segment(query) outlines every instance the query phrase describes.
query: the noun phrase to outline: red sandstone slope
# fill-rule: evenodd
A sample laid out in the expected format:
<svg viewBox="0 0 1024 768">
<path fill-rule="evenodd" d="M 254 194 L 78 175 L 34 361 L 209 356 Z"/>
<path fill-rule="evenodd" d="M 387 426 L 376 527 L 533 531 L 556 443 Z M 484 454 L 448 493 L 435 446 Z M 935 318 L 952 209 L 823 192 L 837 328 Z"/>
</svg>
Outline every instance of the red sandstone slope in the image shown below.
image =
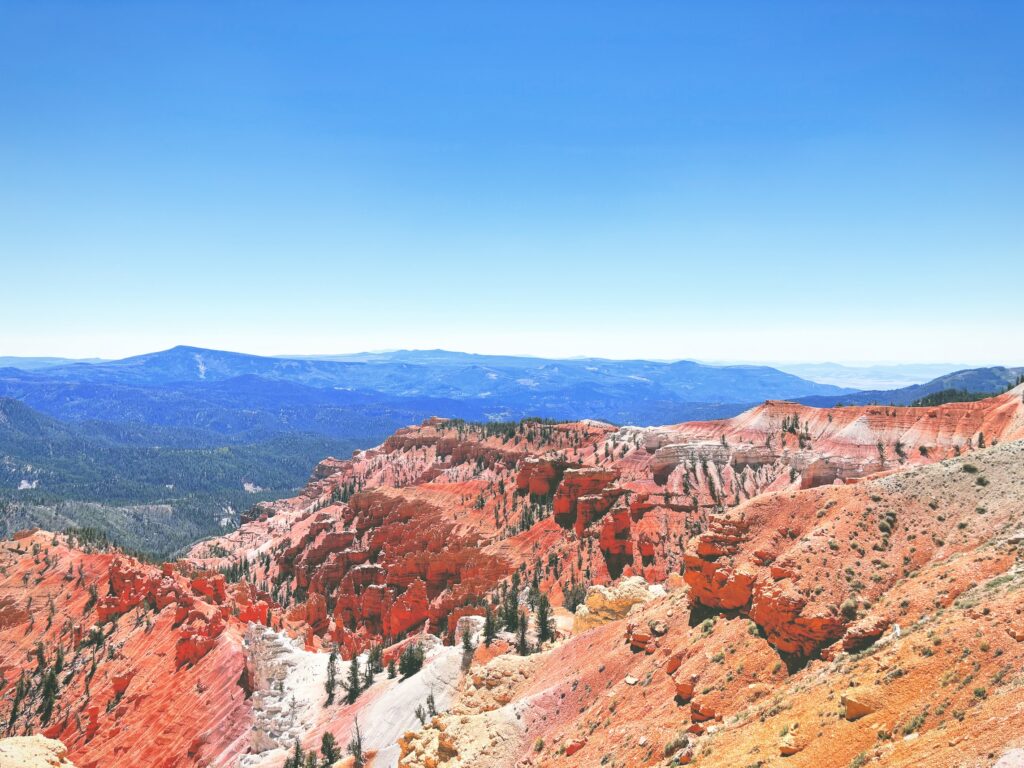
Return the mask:
<svg viewBox="0 0 1024 768">
<path fill-rule="evenodd" d="M 0 674 L 3 680 L 3 716 L 9 735 L 37 729 L 66 743 L 78 768 L 113 765 L 122 758 L 146 756 L 147 765 L 170 767 L 204 764 L 238 750 L 249 719 L 243 686 L 244 657 L 239 641 L 241 627 L 223 604 L 223 577 L 192 579 L 173 567 L 158 568 L 110 554 L 90 554 L 68 544 L 64 537 L 39 531 L 4 544 L 0 559 Z M 45 716 L 46 678 L 52 672 L 57 696 L 49 717 Z"/>
<path fill-rule="evenodd" d="M 703 766 L 968 766 L 1017 765 L 1024 754 L 1021 714 L 1024 710 L 1024 443 L 1016 441 L 937 465 L 868 480 L 860 484 L 790 492 L 759 499 L 713 518 L 713 531 L 693 541 L 686 559 L 695 563 L 680 586 L 620 619 L 574 637 L 536 655 L 512 660 L 522 672 L 483 661 L 471 669 L 454 711 L 407 740 L 403 766 L 421 768 L 440 755 L 431 734 L 442 734 L 449 768 L 472 765 L 460 756 L 478 754 L 485 718 L 514 718 L 517 766 L 632 766 L 693 764 Z M 889 532 L 878 529 L 890 510 L 899 510 Z M 486 690 L 501 690 L 500 701 L 488 700 Z M 744 521 L 725 536 L 726 521 Z"/>
<path fill-rule="evenodd" d="M 650 429 L 616 428 L 598 423 L 476 426 L 438 420 L 401 431 L 377 449 L 322 463 L 300 497 L 262 506 L 237 532 L 196 545 L 185 562 L 161 568 L 79 548 L 43 532 L 4 545 L 0 567 L 0 663 L 6 684 L 0 692 L 0 713 L 12 734 L 38 729 L 64 740 L 79 767 L 141 762 L 160 766 L 235 765 L 244 752 L 268 750 L 265 764 L 278 764 L 295 728 L 310 743 L 334 716 L 312 704 L 311 720 L 270 739 L 264 733 L 268 707 L 255 708 L 253 691 L 274 684 L 252 650 L 263 641 L 245 635 L 251 621 L 299 638 L 313 651 L 337 643 L 345 656 L 426 629 L 452 639 L 458 617 L 483 612 L 483 602 L 516 570 L 559 603 L 573 585 L 597 584 L 636 574 L 658 583 L 685 569 L 691 595 L 649 609 L 671 626 L 672 645 L 696 631 L 679 625 L 702 612 L 725 617 L 710 630 L 709 650 L 752 645 L 743 672 L 716 681 L 717 694 L 694 693 L 688 720 L 698 732 L 746 696 L 737 685 L 790 680 L 777 667 L 780 651 L 791 668 L 821 651 L 829 658 L 875 640 L 900 611 L 954 599 L 976 577 L 998 572 L 1007 556 L 971 559 L 989 536 L 1014 518 L 1012 502 L 989 502 L 985 512 L 898 490 L 872 491 L 879 483 L 900 483 L 910 468 L 1024 437 L 1023 388 L 986 401 L 929 408 L 813 408 L 770 402 L 734 419 Z M 538 681 L 566 675 L 557 664 L 584 663 L 591 690 L 618 682 L 594 665 L 618 657 L 623 627 L 596 629 L 590 650 L 577 662 L 581 637 L 538 659 Z M 670 690 L 685 692 L 692 675 L 707 675 L 707 658 L 672 652 Z M 47 676 L 60 650 L 63 656 L 55 708 L 42 726 Z M 901 580 L 927 572 L 931 581 L 892 604 Z M 559 708 L 549 719 L 563 737 L 583 726 Z M 836 485 L 880 471 L 892 476 L 862 484 Z M 659 661 L 665 645 L 636 641 Z M 643 720 L 643 700 L 626 716 Z M 759 636 L 744 632 L 752 619 Z"/>
</svg>

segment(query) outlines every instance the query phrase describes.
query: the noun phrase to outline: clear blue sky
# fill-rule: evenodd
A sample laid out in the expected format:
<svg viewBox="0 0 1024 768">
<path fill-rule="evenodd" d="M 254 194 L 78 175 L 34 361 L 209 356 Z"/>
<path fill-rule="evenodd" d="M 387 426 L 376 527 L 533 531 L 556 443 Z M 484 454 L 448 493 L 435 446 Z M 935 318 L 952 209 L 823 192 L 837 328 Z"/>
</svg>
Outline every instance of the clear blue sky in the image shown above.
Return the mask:
<svg viewBox="0 0 1024 768">
<path fill-rule="evenodd" d="M 657 358 L 1024 362 L 1024 4 L 1017 2 L 567 2 L 452 3 L 66 2 L 5 0 L 0 12 L 0 354 L 118 356 L 184 343 L 262 353 L 320 353 L 403 347 L 444 347 L 469 351 Z"/>
</svg>

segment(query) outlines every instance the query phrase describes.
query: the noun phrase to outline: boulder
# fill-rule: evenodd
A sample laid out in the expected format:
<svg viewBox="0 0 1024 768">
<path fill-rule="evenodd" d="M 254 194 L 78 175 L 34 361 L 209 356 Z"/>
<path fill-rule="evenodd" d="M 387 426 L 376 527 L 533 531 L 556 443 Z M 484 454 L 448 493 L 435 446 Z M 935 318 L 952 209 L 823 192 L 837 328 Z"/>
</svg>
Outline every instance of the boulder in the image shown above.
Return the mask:
<svg viewBox="0 0 1024 768">
<path fill-rule="evenodd" d="M 675 678 L 676 696 L 680 703 L 688 703 L 692 698 L 698 677 L 696 674 Z"/>
<path fill-rule="evenodd" d="M 865 687 L 858 687 L 845 692 L 841 697 L 841 703 L 845 709 L 844 713 L 847 720 L 853 721 L 877 711 L 880 707 L 880 700 L 876 692 Z"/>
<path fill-rule="evenodd" d="M 642 577 L 633 576 L 624 579 L 614 586 L 594 586 L 589 588 L 584 603 L 576 608 L 573 631 L 579 633 L 600 625 L 625 617 L 635 605 L 646 603 L 657 595 Z"/>
<path fill-rule="evenodd" d="M 795 723 L 780 737 L 779 748 L 781 756 L 791 756 L 803 750 L 806 745 L 799 732 L 799 724 Z"/>
<path fill-rule="evenodd" d="M 572 756 L 581 750 L 587 743 L 586 739 L 579 739 L 571 741 L 566 747 L 565 752 L 565 756 Z"/>
</svg>

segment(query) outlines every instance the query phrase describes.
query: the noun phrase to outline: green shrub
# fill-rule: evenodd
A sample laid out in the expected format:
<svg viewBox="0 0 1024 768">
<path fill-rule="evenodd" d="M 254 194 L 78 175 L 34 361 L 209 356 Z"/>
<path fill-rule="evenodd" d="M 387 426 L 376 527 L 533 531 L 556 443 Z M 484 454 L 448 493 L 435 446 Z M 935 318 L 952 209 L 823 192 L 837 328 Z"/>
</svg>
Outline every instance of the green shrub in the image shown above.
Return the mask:
<svg viewBox="0 0 1024 768">
<path fill-rule="evenodd" d="M 840 607 L 840 611 L 845 618 L 849 620 L 854 620 L 857 616 L 857 602 L 852 598 L 847 598 Z"/>
</svg>

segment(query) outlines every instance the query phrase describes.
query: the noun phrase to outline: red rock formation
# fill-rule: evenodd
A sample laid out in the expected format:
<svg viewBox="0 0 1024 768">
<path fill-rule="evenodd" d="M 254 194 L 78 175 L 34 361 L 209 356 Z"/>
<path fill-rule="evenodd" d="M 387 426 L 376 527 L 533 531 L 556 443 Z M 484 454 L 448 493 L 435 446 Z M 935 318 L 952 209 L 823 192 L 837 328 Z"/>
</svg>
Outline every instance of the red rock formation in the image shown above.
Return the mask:
<svg viewBox="0 0 1024 768">
<path fill-rule="evenodd" d="M 246 733 L 250 715 L 244 693 L 237 684 L 244 662 L 238 635 L 229 629 L 222 608 L 193 595 L 191 580 L 175 571 L 142 564 L 127 557 L 82 552 L 52 534 L 40 532 L 22 540 L 24 549 L 0 548 L 0 591 L 17 596 L 18 611 L 0 610 L 0 615 L 19 620 L 0 625 L 0 668 L 8 681 L 23 673 L 40 682 L 34 650 L 40 642 L 49 666 L 61 647 L 65 658 L 56 705 L 48 723 L 42 724 L 38 707 L 22 708 L 15 720 L 17 733 L 31 727 L 66 743 L 72 760 L 80 768 L 127 764 L 144 764 L 174 768 L 207 764 L 228 750 Z M 9 721 L 11 699 L 0 694 L 4 720 Z"/>
<path fill-rule="evenodd" d="M 101 599 L 97 605 L 97 618 L 101 624 L 139 606 L 144 600 L 153 600 L 159 577 L 150 568 L 146 568 L 127 558 L 117 557 L 111 561 L 109 571 L 109 594 Z"/>
<path fill-rule="evenodd" d="M 971 652 L 984 672 L 975 673 L 992 692 L 1003 663 L 1024 663 L 1024 637 L 1016 591 L 977 587 L 992 577 L 1012 578 L 1017 548 L 1005 538 L 1019 527 L 1013 446 L 978 452 L 980 432 L 990 444 L 1024 437 L 1020 390 L 983 401 L 929 409 L 835 408 L 822 410 L 770 402 L 734 419 L 647 430 L 592 424 L 522 424 L 510 433 L 436 420 L 401 432 L 377 450 L 323 462 L 296 498 L 261 505 L 239 530 L 196 546 L 185 561 L 159 568 L 107 553 L 86 553 L 45 532 L 23 533 L 0 549 L 0 720 L 10 719 L 14 685 L 23 672 L 39 691 L 37 642 L 47 660 L 61 647 L 69 670 L 50 721 L 43 725 L 37 700 L 14 715 L 15 731 L 33 729 L 61 738 L 80 768 L 137 763 L 171 767 L 232 764 L 247 748 L 253 718 L 242 637 L 248 621 L 271 625 L 319 650 L 336 641 L 347 657 L 381 641 L 447 626 L 450 643 L 460 617 L 480 613 L 482 602 L 518 570 L 523 592 L 534 582 L 558 602 L 574 582 L 604 583 L 630 573 L 672 586 L 685 569 L 686 589 L 641 607 L 623 644 L 623 625 L 600 627 L 558 647 L 523 680 L 525 727 L 534 764 L 569 765 L 571 744 L 583 743 L 575 761 L 621 750 L 619 764 L 647 764 L 691 728 L 693 743 L 680 741 L 673 760 L 756 762 L 734 735 L 763 722 L 774 727 L 773 749 L 782 725 L 767 701 L 807 663 L 808 675 L 790 693 L 795 712 L 803 706 L 799 696 L 829 680 L 822 667 L 841 654 L 881 643 L 899 626 L 929 614 L 953 644 L 971 643 L 980 631 L 1005 662 L 978 649 Z M 810 735 L 834 727 L 831 719 L 803 729 L 785 745 L 787 763 L 812 765 L 823 754 Z M 995 722 L 1001 716 L 971 690 L 949 686 L 950 707 L 969 714 L 973 705 Z M 922 651 L 902 653 L 898 662 L 923 680 L 943 675 Z M 817 693 L 807 724 L 837 707 L 839 685 Z M 621 738 L 621 723 L 657 725 L 656 742 Z M 960 724 L 945 722 L 951 738 L 975 739 L 985 750 L 1003 742 L 960 733 Z M 865 680 L 887 672 L 847 660 Z M 900 694 L 908 707 L 922 700 L 918 688 Z M 759 715 L 718 728 L 750 707 Z M 534 732 L 550 745 L 532 755 Z M 948 653 L 937 661 L 959 666 L 960 659 Z M 971 457 L 923 467 L 959 453 Z M 1002 733 L 1001 725 L 984 725 L 984 734 Z"/>
<path fill-rule="evenodd" d="M 559 484 L 566 467 L 566 462 L 558 458 L 544 458 L 529 456 L 521 460 L 516 480 L 516 487 L 518 491 L 537 496 L 551 496 Z"/>
<path fill-rule="evenodd" d="M 634 562 L 634 543 L 631 537 L 631 521 L 628 507 L 618 506 L 612 514 L 604 518 L 600 528 L 599 543 L 609 573 L 614 579 L 622 574 L 624 569 Z"/>
<path fill-rule="evenodd" d="M 180 667 L 186 664 L 194 665 L 214 648 L 218 638 L 225 628 L 225 622 L 220 609 L 197 602 L 188 613 L 179 630 L 179 637 L 175 647 L 175 666 Z"/>
<path fill-rule="evenodd" d="M 608 488 L 618 475 L 614 470 L 593 467 L 567 469 L 564 473 L 555 493 L 553 503 L 554 520 L 564 527 L 576 529 L 577 537 L 595 519 L 610 509 L 615 499 L 624 490 Z"/>
</svg>

